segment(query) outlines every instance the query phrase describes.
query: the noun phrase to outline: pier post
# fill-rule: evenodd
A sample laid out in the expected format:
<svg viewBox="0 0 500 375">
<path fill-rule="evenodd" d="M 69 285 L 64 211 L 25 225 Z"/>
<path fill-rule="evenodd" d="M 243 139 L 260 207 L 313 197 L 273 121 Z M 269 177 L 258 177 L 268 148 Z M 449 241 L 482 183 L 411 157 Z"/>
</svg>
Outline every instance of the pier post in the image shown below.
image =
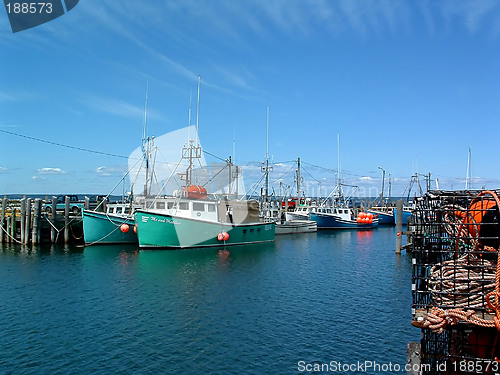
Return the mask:
<svg viewBox="0 0 500 375">
<path fill-rule="evenodd" d="M 11 213 L 11 223 L 10 236 L 10 240 L 11 242 L 15 242 L 16 230 L 16 223 L 17 225 L 16 216 L 17 212 L 16 208 L 12 208 Z"/>
<path fill-rule="evenodd" d="M 5 228 L 4 224 L 6 211 L 7 201 L 7 196 L 4 196 L 3 200 L 2 201 L 2 208 L 0 220 L 0 227 L 1 225 L 0 232 L 0 243 L 3 243 L 4 241 L 4 228 Z"/>
<path fill-rule="evenodd" d="M 51 224 L 52 222 L 51 229 L 51 243 L 55 243 L 56 242 L 57 234 L 56 230 L 57 210 L 57 198 L 56 196 L 52 196 L 51 215 Z"/>
<path fill-rule="evenodd" d="M 40 216 L 40 212 L 41 202 L 39 198 L 36 198 L 35 201 L 34 206 L 33 223 L 32 240 L 32 244 L 36 246 L 39 242 L 39 236 Z"/>
<path fill-rule="evenodd" d="M 69 239 L 69 212 L 70 204 L 69 197 L 67 196 L 65 196 L 65 204 L 64 229 L 64 243 L 68 243 Z"/>
<path fill-rule="evenodd" d="M 37 237 L 37 242 L 38 244 L 41 243 L 41 239 L 42 225 L 41 220 L 43 211 L 42 207 L 43 207 L 41 199 L 38 199 L 38 217 L 37 215 L 38 228 L 36 233 Z"/>
<path fill-rule="evenodd" d="M 21 206 L 20 208 L 21 210 L 20 230 L 20 240 L 23 245 L 25 242 L 25 228 L 26 222 L 25 224 L 26 212 L 26 199 L 27 198 L 23 197 L 20 202 Z"/>
<path fill-rule="evenodd" d="M 399 199 L 396 203 L 397 216 L 396 219 L 396 230 L 397 234 L 396 241 L 396 254 L 401 254 L 402 242 L 402 233 L 403 211 L 403 201 Z"/>
<path fill-rule="evenodd" d="M 26 208 L 25 229 L 25 233 L 24 237 L 25 241 L 24 244 L 29 244 L 30 240 L 31 223 L 32 211 L 31 198 L 27 198 L 26 203 Z"/>
</svg>

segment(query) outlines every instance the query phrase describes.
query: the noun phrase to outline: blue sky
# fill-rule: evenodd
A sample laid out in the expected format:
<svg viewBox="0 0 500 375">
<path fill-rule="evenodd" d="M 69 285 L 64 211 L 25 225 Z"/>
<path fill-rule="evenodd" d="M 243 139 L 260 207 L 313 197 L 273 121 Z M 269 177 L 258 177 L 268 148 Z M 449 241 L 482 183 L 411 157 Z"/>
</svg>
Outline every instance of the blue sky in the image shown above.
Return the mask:
<svg viewBox="0 0 500 375">
<path fill-rule="evenodd" d="M 192 94 L 194 120 L 198 74 L 201 78 L 200 137 L 205 150 L 224 159 L 233 153 L 234 144 L 236 162 L 243 166 L 249 184 L 258 176 L 266 151 L 266 105 L 270 107 L 270 153 L 275 166 L 270 180 L 293 184 L 293 159 L 302 158 L 304 182 L 313 196 L 320 180 L 325 191 L 332 186 L 337 165 L 337 134 L 340 134 L 341 165 L 346 183 L 360 186 L 360 195 L 378 195 L 382 176 L 380 165 L 393 178 L 392 195 L 400 195 L 407 188 L 412 174 L 431 174 L 444 189 L 462 189 L 465 185 L 468 147 L 472 148 L 472 188 L 500 188 L 499 163 L 496 155 L 500 109 L 500 3 L 494 0 L 428 1 L 308 0 L 192 1 L 83 0 L 67 14 L 38 27 L 12 34 L 4 6 L 0 14 L 0 194 L 108 193 L 127 169 L 127 157 L 141 142 L 146 85 L 149 85 L 148 114 L 148 134 L 157 136 L 188 126 L 189 99 Z M 93 150 L 117 156 L 86 152 L 79 149 Z"/>
</svg>

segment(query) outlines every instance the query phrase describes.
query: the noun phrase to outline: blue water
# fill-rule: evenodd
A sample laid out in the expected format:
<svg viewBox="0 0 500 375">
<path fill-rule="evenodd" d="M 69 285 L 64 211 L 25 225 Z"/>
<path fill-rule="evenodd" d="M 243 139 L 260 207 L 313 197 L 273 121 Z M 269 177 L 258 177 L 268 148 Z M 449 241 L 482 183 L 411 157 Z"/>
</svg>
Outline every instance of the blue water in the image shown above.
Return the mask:
<svg viewBox="0 0 500 375">
<path fill-rule="evenodd" d="M 366 361 L 381 365 L 392 363 L 403 367 L 406 361 L 406 343 L 420 339 L 420 331 L 411 326 L 411 258 L 409 254 L 395 255 L 395 228 L 379 228 L 373 231 L 325 231 L 309 234 L 277 237 L 275 243 L 222 249 L 207 249 L 138 251 L 136 247 L 114 246 L 70 247 L 42 247 L 35 250 L 5 245 L 0 251 L 0 373 L 25 374 L 273 374 L 309 373 L 315 363 L 335 373 L 362 373 L 358 370 L 336 371 L 334 365 L 351 365 Z M 365 368 L 365 373 L 405 373 L 369 369 Z"/>
</svg>

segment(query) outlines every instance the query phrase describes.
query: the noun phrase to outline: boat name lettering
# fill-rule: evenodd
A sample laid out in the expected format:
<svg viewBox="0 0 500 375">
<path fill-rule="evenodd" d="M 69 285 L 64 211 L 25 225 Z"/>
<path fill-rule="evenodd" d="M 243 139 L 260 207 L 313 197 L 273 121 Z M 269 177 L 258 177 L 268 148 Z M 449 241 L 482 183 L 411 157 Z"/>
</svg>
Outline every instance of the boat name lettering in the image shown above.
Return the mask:
<svg viewBox="0 0 500 375">
<path fill-rule="evenodd" d="M 151 217 L 151 221 L 157 222 L 160 223 L 165 223 L 177 225 L 181 225 L 179 224 L 181 223 L 175 222 L 171 219 L 165 218 L 160 219 L 155 217 Z"/>
</svg>

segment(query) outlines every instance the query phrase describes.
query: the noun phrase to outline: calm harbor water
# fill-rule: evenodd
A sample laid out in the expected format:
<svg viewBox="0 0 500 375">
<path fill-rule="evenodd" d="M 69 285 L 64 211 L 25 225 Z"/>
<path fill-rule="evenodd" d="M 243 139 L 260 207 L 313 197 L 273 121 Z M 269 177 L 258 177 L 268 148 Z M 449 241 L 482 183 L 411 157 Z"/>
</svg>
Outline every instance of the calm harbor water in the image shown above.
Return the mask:
<svg viewBox="0 0 500 375">
<path fill-rule="evenodd" d="M 409 254 L 395 255 L 395 228 L 380 228 L 373 231 L 325 231 L 302 235 L 280 236 L 271 244 L 212 249 L 138 251 L 135 246 L 43 247 L 34 250 L 6 245 L 0 248 L 0 373 L 25 374 L 78 374 L 82 373 L 159 374 L 288 374 L 307 373 L 313 364 L 341 365 L 369 361 L 380 365 L 397 364 L 403 368 L 406 361 L 406 343 L 420 339 L 420 331 L 411 326 L 411 258 Z M 340 366 L 328 368 L 334 373 L 361 373 L 357 371 L 343 371 Z M 366 368 L 366 373 L 400 373 Z"/>
</svg>

